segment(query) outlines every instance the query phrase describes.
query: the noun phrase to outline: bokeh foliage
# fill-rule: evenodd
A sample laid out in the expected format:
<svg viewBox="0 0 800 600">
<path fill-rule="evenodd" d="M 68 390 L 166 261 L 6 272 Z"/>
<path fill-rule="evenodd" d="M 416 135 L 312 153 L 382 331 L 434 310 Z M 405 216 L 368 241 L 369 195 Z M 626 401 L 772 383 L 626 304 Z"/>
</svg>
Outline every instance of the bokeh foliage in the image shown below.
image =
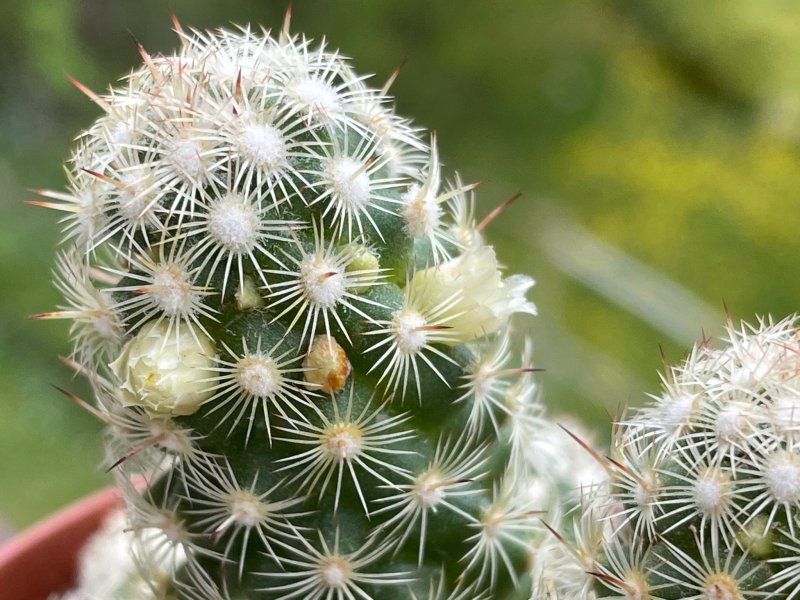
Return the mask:
<svg viewBox="0 0 800 600">
<path fill-rule="evenodd" d="M 541 312 L 534 330 L 545 398 L 555 412 L 580 414 L 603 432 L 610 412 L 655 389 L 660 343 L 669 360 L 677 360 L 692 341 L 683 333 L 659 328 L 641 315 L 679 309 L 666 303 L 641 303 L 639 315 L 619 306 L 589 273 L 579 280 L 565 274 L 553 257 L 572 249 L 556 235 L 546 252 L 541 245 L 557 218 L 580 227 L 693 293 L 702 309 L 687 327 L 697 335 L 719 333 L 725 301 L 735 319 L 765 312 L 780 316 L 796 311 L 800 282 L 792 270 L 800 253 L 800 213 L 794 201 L 800 187 L 800 5 L 784 0 L 722 0 L 659 2 L 655 0 L 555 0 L 362 2 L 358 0 L 311 0 L 294 2 L 294 28 L 316 38 L 327 36 L 364 71 L 383 81 L 404 58 L 409 61 L 393 88 L 400 112 L 437 131 L 442 157 L 468 180 L 485 180 L 478 192 L 481 214 L 520 190 L 525 196 L 489 225 L 488 236 L 511 271 L 532 273 L 539 282 L 532 295 Z M 4 0 L 0 32 L 0 138 L 0 274 L 4 282 L 0 296 L 0 514 L 15 526 L 23 525 L 108 479 L 99 471 L 98 426 L 49 386 L 54 382 L 80 393 L 83 389 L 55 359 L 67 350 L 65 325 L 27 322 L 24 315 L 50 309 L 58 302 L 48 278 L 57 233 L 56 215 L 24 205 L 30 187 L 62 188 L 61 165 L 73 136 L 100 112 L 63 78 L 64 71 L 98 90 L 139 62 L 133 37 L 153 53 L 175 47 L 164 1 L 47 0 L 27 3 Z M 278 27 L 286 3 L 257 0 L 232 0 L 226 3 L 177 0 L 169 3 L 184 24 L 204 28 L 234 22 L 255 22 Z M 653 283 L 640 271 L 631 271 L 628 285 L 645 287 Z"/>
</svg>

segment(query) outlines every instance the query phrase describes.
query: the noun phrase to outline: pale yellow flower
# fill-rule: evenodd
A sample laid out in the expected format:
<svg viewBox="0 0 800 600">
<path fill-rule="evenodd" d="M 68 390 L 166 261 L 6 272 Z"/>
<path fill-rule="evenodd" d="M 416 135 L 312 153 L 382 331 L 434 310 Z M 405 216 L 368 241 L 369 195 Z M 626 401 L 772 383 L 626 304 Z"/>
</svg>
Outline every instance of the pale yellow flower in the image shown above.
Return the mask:
<svg viewBox="0 0 800 600">
<path fill-rule="evenodd" d="M 493 247 L 476 244 L 457 257 L 430 268 L 418 271 L 410 281 L 407 296 L 414 299 L 414 308 L 423 314 L 438 314 L 437 321 L 446 325 L 453 343 L 461 343 L 491 334 L 505 327 L 511 315 L 518 312 L 536 315 L 535 305 L 525 299 L 525 293 L 535 283 L 530 277 L 519 275 L 502 278 Z"/>
</svg>

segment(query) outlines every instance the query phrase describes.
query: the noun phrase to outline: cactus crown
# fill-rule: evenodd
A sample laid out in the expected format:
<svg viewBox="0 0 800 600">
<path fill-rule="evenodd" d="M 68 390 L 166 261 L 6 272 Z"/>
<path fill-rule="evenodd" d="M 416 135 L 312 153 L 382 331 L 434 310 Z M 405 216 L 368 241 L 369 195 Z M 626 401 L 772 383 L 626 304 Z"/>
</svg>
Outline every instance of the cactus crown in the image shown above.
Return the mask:
<svg viewBox="0 0 800 600">
<path fill-rule="evenodd" d="M 531 588 L 532 539 L 542 530 L 528 494 L 540 476 L 530 442 L 539 422 L 529 343 L 521 355 L 511 345 L 511 315 L 536 312 L 524 295 L 533 282 L 526 276 L 504 277 L 475 220 L 471 185 L 444 180 L 435 142 L 395 113 L 385 90 L 371 89 L 340 54 L 283 30 L 275 37 L 264 31 L 185 32 L 176 24 L 183 48 L 173 56 L 151 56 L 141 49 L 144 65 L 103 96 L 85 90 L 105 113 L 80 139 L 68 166 L 68 193 L 45 192 L 47 205 L 64 212 L 65 249 L 59 254 L 56 278 L 66 301 L 52 316 L 73 319 L 74 367 L 91 380 L 96 397 L 95 414 L 108 425 L 108 459 L 124 491 L 136 554 L 156 597 L 168 593 L 187 598 L 499 598 Z"/>
</svg>

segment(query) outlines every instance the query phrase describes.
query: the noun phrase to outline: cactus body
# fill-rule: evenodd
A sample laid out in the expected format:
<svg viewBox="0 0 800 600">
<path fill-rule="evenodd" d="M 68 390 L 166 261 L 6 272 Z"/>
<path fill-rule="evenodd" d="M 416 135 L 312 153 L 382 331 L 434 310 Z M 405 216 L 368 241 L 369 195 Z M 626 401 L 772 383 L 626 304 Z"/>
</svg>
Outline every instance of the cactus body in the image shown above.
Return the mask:
<svg viewBox="0 0 800 600">
<path fill-rule="evenodd" d="M 245 28 L 235 31 L 181 33 L 182 50 L 173 56 L 151 56 L 118 87 L 95 99 L 105 113 L 80 139 L 68 167 L 69 193 L 48 193 L 51 206 L 64 211 L 65 249 L 59 257 L 57 279 L 66 303 L 54 316 L 73 318 L 74 367 L 90 379 L 96 395 L 95 413 L 108 424 L 108 460 L 125 495 L 134 552 L 155 597 L 206 598 L 527 598 L 538 581 L 534 553 L 544 531 L 538 517 L 556 501 L 552 494 L 531 494 L 550 485 L 535 448 L 541 424 L 528 342 L 522 355 L 513 349 L 510 320 L 514 313 L 535 313 L 525 294 L 533 280 L 523 276 L 503 277 L 473 218 L 472 186 L 444 180 L 435 142 L 396 114 L 385 92 L 370 88 L 341 55 L 283 30 L 277 37 Z"/>
<path fill-rule="evenodd" d="M 608 486 L 599 489 L 576 524 L 571 551 L 579 560 L 564 568 L 572 570 L 574 586 L 563 597 L 587 598 L 741 600 L 756 598 L 790 599 L 800 597 L 800 518 L 800 437 L 800 387 L 798 383 L 800 342 L 795 318 L 779 322 L 763 321 L 754 327 L 729 324 L 725 346 L 716 350 L 707 343 L 697 345 L 683 364 L 671 368 L 664 378 L 664 391 L 643 408 L 630 412 L 616 426 L 610 457 L 601 459 L 609 474 Z"/>
</svg>

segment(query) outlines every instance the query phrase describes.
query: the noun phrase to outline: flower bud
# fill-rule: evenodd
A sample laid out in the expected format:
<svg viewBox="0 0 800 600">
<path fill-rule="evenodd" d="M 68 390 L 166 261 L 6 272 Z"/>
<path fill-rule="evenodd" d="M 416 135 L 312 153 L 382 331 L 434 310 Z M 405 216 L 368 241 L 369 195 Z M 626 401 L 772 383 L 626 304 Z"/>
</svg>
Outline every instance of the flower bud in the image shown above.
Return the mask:
<svg viewBox="0 0 800 600">
<path fill-rule="evenodd" d="M 521 312 L 536 315 L 536 307 L 525 299 L 525 292 L 535 283 L 527 276 L 515 275 L 502 280 L 494 251 L 490 246 L 475 245 L 466 250 L 462 255 L 433 267 L 418 271 L 409 283 L 410 295 L 419 301 L 414 307 L 426 314 L 440 314 L 440 322 L 447 326 L 456 344 L 494 333 L 504 327 L 513 313 Z"/>
<path fill-rule="evenodd" d="M 118 378 L 123 406 L 140 406 L 153 416 L 193 414 L 210 395 L 208 381 L 214 374 L 212 370 L 214 350 L 210 342 L 193 334 L 190 326 L 184 323 L 173 324 L 177 331 L 169 332 L 169 325 L 165 320 L 145 324 L 135 336 L 125 344 L 119 358 L 109 365 Z"/>
</svg>

